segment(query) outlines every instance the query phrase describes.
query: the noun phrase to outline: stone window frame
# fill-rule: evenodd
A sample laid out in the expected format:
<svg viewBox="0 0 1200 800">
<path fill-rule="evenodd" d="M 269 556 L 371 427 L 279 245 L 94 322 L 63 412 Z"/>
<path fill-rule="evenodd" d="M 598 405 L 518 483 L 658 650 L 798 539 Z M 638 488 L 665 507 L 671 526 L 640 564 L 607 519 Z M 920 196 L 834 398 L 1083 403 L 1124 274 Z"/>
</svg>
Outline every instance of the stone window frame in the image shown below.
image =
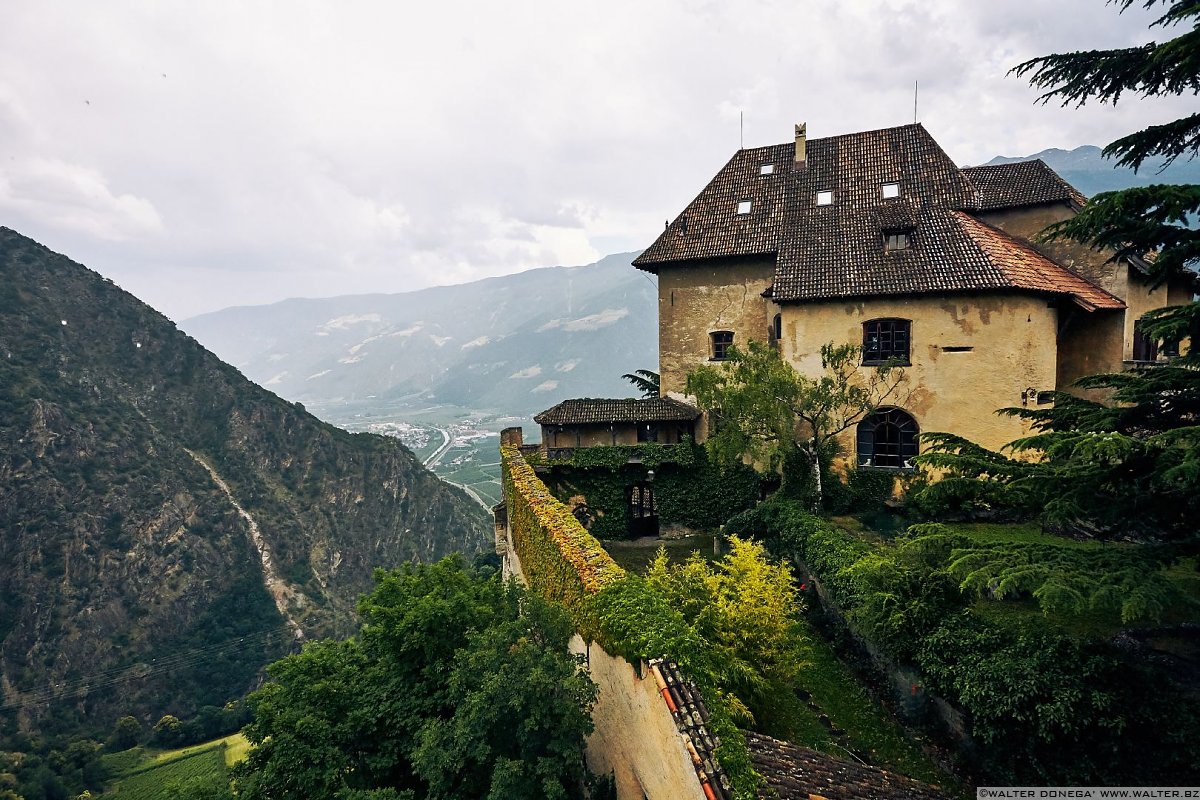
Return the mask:
<svg viewBox="0 0 1200 800">
<path fill-rule="evenodd" d="M 887 364 L 899 366 L 911 366 L 912 320 L 892 317 L 870 319 L 863 322 L 862 365 L 867 366 L 877 366 Z M 898 340 L 903 342 L 902 347 L 898 344 Z"/>
<path fill-rule="evenodd" d="M 710 331 L 711 354 L 710 361 L 723 361 L 728 359 L 728 348 L 732 346 L 734 342 L 734 332 L 726 330 Z"/>
<path fill-rule="evenodd" d="M 877 469 L 908 472 L 914 469 L 911 459 L 919 453 L 917 438 L 920 432 L 920 426 L 912 415 L 900 407 L 885 406 L 879 408 L 859 423 L 856 432 L 856 458 L 858 469 Z"/>
</svg>

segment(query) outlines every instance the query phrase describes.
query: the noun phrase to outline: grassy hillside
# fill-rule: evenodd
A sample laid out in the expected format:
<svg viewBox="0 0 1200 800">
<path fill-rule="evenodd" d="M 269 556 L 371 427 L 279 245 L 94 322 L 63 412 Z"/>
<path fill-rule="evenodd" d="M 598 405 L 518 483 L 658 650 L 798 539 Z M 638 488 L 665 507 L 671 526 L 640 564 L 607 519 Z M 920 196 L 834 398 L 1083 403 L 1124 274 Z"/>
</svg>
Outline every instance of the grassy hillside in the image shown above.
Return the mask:
<svg viewBox="0 0 1200 800">
<path fill-rule="evenodd" d="M 187 784 L 202 783 L 224 784 L 229 780 L 228 769 L 245 757 L 250 743 L 239 733 L 206 743 L 170 751 L 161 752 L 137 748 L 104 757 L 104 763 L 114 781 L 104 796 L 137 800 L 157 800 L 171 797 L 173 789 Z"/>
</svg>

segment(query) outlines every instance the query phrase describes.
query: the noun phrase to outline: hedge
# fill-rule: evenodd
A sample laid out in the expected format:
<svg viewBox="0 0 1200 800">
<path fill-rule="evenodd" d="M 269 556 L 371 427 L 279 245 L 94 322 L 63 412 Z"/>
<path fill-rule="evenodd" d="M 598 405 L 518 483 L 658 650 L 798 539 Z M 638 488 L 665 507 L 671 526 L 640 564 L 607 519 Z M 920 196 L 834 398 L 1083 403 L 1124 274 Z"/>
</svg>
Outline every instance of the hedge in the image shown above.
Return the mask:
<svg viewBox="0 0 1200 800">
<path fill-rule="evenodd" d="M 950 568 L 954 544 L 945 537 L 920 535 L 890 547 L 874 547 L 790 501 L 770 501 L 730 521 L 725 528 L 735 534 L 761 537 L 776 554 L 804 560 L 857 632 L 892 662 L 916 667 L 926 688 L 966 710 L 972 737 L 980 745 L 973 758 L 981 777 L 998 785 L 1195 785 L 1200 778 L 1200 703 L 1194 693 L 1177 685 L 1166 669 L 1129 656 L 1108 641 L 1072 638 L 1036 621 L 1016 619 L 1001 623 L 972 612 L 975 595 L 963 591 Z"/>
</svg>

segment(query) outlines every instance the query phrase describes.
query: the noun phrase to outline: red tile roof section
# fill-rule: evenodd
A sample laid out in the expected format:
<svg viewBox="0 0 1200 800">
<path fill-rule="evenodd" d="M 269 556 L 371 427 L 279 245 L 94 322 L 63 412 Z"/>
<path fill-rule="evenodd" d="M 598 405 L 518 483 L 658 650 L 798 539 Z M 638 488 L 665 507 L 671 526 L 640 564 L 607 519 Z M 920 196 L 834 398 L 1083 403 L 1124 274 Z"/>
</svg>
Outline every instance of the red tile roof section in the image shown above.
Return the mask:
<svg viewBox="0 0 1200 800">
<path fill-rule="evenodd" d="M 1089 310 L 1100 309 L 1120 310 L 1126 307 L 1122 301 L 1078 275 L 1057 264 L 1027 244 L 962 212 L 952 212 L 965 232 L 1002 274 L 1009 286 L 1043 292 L 1068 295 Z"/>
</svg>

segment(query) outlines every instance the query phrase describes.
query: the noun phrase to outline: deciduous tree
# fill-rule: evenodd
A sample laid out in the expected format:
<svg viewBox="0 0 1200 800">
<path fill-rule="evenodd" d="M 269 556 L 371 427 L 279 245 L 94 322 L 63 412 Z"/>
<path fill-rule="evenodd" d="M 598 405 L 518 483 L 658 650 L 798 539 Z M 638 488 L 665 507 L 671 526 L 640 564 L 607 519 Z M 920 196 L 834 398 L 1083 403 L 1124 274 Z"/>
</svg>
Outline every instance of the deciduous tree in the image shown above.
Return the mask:
<svg viewBox="0 0 1200 800">
<path fill-rule="evenodd" d="M 731 346 L 725 363 L 718 366 L 703 366 L 688 374 L 686 389 L 710 415 L 710 433 L 705 445 L 718 463 L 740 463 L 746 456 L 772 469 L 782 468 L 790 451 L 797 449 L 804 455 L 816 485 L 815 505 L 822 503 L 821 461 L 836 445 L 836 437 L 897 396 L 906 378 L 903 369 L 890 364 L 863 368 L 861 346 L 825 344 L 820 350 L 823 373 L 816 379 L 798 372 L 770 346 L 752 340 L 745 351 Z"/>
</svg>

